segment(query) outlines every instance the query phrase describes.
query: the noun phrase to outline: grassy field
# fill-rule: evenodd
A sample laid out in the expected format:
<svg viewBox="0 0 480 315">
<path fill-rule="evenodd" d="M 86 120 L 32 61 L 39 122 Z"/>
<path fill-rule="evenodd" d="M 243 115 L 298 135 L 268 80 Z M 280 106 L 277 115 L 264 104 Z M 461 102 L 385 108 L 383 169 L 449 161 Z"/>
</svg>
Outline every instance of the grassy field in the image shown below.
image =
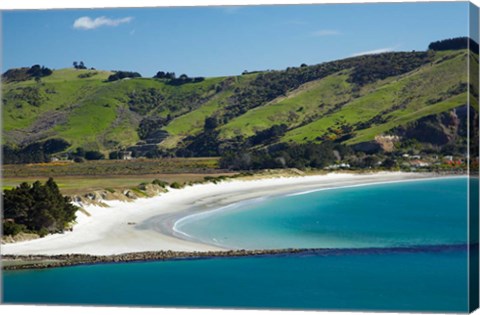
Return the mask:
<svg viewBox="0 0 480 315">
<path fill-rule="evenodd" d="M 25 181 L 31 183 L 37 180 L 45 181 L 50 177 L 54 178 L 63 193 L 68 194 L 84 193 L 105 188 L 122 189 L 135 187 L 141 183 L 148 182 L 157 179 L 170 183 L 177 182 L 181 184 L 203 180 L 205 176 L 229 176 L 237 173 L 218 169 L 218 158 L 189 158 L 184 159 L 176 158 L 177 159 L 145 160 L 141 159 L 133 160 L 112 160 L 90 161 L 82 163 L 61 162 L 23 165 L 3 165 L 3 189 L 10 189 Z"/>
<path fill-rule="evenodd" d="M 3 177 L 31 177 L 36 176 L 40 177 L 73 176 L 81 175 L 96 176 L 158 174 L 206 173 L 214 173 L 222 171 L 218 169 L 218 158 L 168 158 L 164 159 L 145 159 L 123 160 L 110 160 L 88 161 L 83 163 L 63 162 L 58 162 L 33 164 L 19 165 L 21 164 L 2 165 Z"/>
<path fill-rule="evenodd" d="M 56 176 L 54 179 L 63 194 L 69 195 L 84 194 L 92 191 L 110 189 L 116 190 L 131 189 L 136 187 L 142 183 L 151 183 L 155 178 L 169 183 L 177 182 L 182 185 L 189 182 L 193 182 L 202 181 L 207 176 L 230 176 L 236 174 L 229 172 L 220 172 L 215 174 L 195 173 L 173 174 L 160 174 L 128 175 L 116 176 L 112 175 L 98 176 L 86 176 L 82 175 L 76 176 Z M 3 189 L 11 189 L 23 182 L 33 183 L 38 180 L 45 182 L 49 177 L 5 177 L 3 180 Z"/>
</svg>

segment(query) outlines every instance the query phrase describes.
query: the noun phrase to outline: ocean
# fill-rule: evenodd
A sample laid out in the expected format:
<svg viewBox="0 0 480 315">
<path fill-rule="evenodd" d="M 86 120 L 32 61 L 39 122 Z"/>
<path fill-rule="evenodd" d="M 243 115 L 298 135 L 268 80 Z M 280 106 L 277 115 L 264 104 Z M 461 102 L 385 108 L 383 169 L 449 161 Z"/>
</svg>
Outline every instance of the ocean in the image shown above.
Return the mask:
<svg viewBox="0 0 480 315">
<path fill-rule="evenodd" d="M 28 304 L 164 306 L 290 309 L 460 312 L 468 312 L 467 229 L 467 177 L 426 180 L 325 190 L 270 198 L 238 204 L 230 208 L 184 219 L 176 227 L 178 231 L 204 242 L 239 248 L 287 248 L 291 247 L 328 248 L 332 250 L 297 254 L 250 257 L 235 257 L 92 265 L 57 268 L 42 270 L 8 271 L 3 273 L 4 303 Z"/>
</svg>

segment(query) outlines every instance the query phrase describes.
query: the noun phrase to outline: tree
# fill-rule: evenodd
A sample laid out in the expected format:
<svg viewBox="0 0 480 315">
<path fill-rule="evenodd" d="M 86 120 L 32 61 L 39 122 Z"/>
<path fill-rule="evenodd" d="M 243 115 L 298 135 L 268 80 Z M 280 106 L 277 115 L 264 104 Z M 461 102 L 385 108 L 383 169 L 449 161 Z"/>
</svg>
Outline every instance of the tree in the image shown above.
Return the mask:
<svg viewBox="0 0 480 315">
<path fill-rule="evenodd" d="M 205 119 L 204 128 L 206 130 L 212 130 L 218 127 L 218 121 L 216 117 L 208 117 Z"/>
<path fill-rule="evenodd" d="M 77 62 L 78 61 L 74 61 L 73 64 L 74 68 L 77 69 L 87 69 L 87 68 L 84 63 L 83 61 Z"/>
<path fill-rule="evenodd" d="M 451 38 L 438 41 L 430 43 L 428 47 L 429 50 L 434 50 L 438 51 L 447 50 L 452 50 L 465 49 L 470 48 L 474 52 L 478 52 L 479 44 L 472 39 L 465 37 L 458 37 L 456 38 Z"/>
<path fill-rule="evenodd" d="M 16 234 L 20 231 L 30 231 L 41 235 L 51 232 L 61 232 L 76 218 L 75 213 L 79 208 L 71 203 L 71 199 L 62 195 L 57 185 L 51 177 L 43 186 L 39 181 L 34 182 L 31 186 L 25 182 L 10 190 L 4 190 L 3 194 L 4 206 L 4 233 Z"/>
<path fill-rule="evenodd" d="M 366 156 L 363 160 L 364 167 L 371 168 L 376 166 L 379 160 L 377 156 L 373 155 Z"/>
<path fill-rule="evenodd" d="M 158 71 L 154 77 L 152 78 L 162 79 L 166 79 L 173 80 L 177 77 L 176 76 L 174 72 L 170 72 Z"/>
<path fill-rule="evenodd" d="M 52 74 L 52 70 L 43 66 L 37 64 L 35 65 L 34 65 L 27 70 L 27 75 L 36 79 L 37 78 L 39 78 L 47 76 Z"/>
<path fill-rule="evenodd" d="M 390 169 L 396 166 L 396 162 L 394 158 L 390 157 L 387 157 L 383 162 L 382 164 L 384 168 Z"/>
<path fill-rule="evenodd" d="M 6 145 L 2 145 L 3 155 L 3 162 L 6 164 L 37 163 L 49 162 L 52 154 L 63 151 L 71 145 L 68 142 L 60 138 L 54 138 L 41 142 L 35 142 L 30 144 L 25 147 L 21 148 L 17 148 Z"/>
<path fill-rule="evenodd" d="M 153 77 L 155 78 L 162 79 L 166 78 L 166 73 L 164 71 L 160 71 Z"/>
<path fill-rule="evenodd" d="M 85 152 L 85 158 L 88 160 L 101 160 L 105 158 L 104 154 L 100 153 L 102 152 L 94 151 L 89 151 Z"/>
<path fill-rule="evenodd" d="M 112 160 L 116 160 L 120 158 L 120 156 L 119 151 L 111 151 L 109 154 L 109 159 Z"/>
<path fill-rule="evenodd" d="M 277 140 L 279 138 L 284 135 L 288 128 L 288 126 L 284 124 L 279 124 L 281 125 L 274 125 L 271 127 L 262 131 L 258 132 L 253 136 L 250 139 L 253 145 L 256 145 L 267 142 L 273 142 Z"/>
<path fill-rule="evenodd" d="M 53 139 L 46 140 L 42 145 L 44 153 L 49 154 L 50 154 L 63 151 L 67 149 L 70 145 L 67 141 L 61 138 L 51 138 Z"/>
<path fill-rule="evenodd" d="M 77 147 L 75 151 L 74 153 L 73 151 L 73 155 L 77 157 L 85 157 L 85 150 L 82 148 L 81 147 Z"/>
<path fill-rule="evenodd" d="M 116 71 L 116 72 L 108 77 L 107 81 L 110 82 L 126 78 L 137 78 L 141 77 L 141 74 L 137 73 L 138 72 L 120 71 Z"/>
</svg>

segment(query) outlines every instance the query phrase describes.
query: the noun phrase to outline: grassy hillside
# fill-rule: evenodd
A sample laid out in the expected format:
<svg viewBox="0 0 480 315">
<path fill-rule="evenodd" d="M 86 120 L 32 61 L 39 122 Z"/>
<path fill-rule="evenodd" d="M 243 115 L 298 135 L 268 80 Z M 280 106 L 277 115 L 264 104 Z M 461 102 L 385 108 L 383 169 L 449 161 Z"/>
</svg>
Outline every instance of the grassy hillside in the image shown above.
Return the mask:
<svg viewBox="0 0 480 315">
<path fill-rule="evenodd" d="M 424 118 L 449 112 L 467 103 L 467 49 L 437 51 L 394 53 L 363 56 L 309 66 L 297 67 L 279 71 L 258 72 L 231 77 L 208 78 L 186 83 L 164 79 L 142 78 L 129 78 L 111 82 L 107 80 L 113 72 L 96 70 L 61 69 L 38 79 L 6 80 L 2 83 L 3 142 L 16 150 L 43 143 L 49 139 L 63 139 L 69 144 L 58 153 L 73 151 L 78 147 L 108 153 L 127 149 L 146 156 L 187 156 L 218 155 L 227 150 L 268 147 L 277 143 L 321 143 L 330 141 L 351 145 L 374 140 L 376 136 L 397 133 Z M 478 54 L 469 58 L 478 65 Z M 438 127 L 448 133 L 448 125 Z"/>
<path fill-rule="evenodd" d="M 220 128 L 220 137 L 226 139 L 230 138 L 237 135 L 252 136 L 257 132 L 268 128 L 274 124 L 281 122 L 288 124 L 290 128 L 296 128 L 306 121 L 313 120 L 332 109 L 336 106 L 345 102 L 351 98 L 352 89 L 351 84 L 347 82 L 348 75 L 343 71 L 326 77 L 322 79 L 304 84 L 297 89 L 290 92 L 285 96 L 276 99 L 260 107 L 254 108 L 243 115 L 236 118 Z"/>
<path fill-rule="evenodd" d="M 5 142 L 21 145 L 53 137 L 65 138 L 73 147 L 81 146 L 88 149 L 107 150 L 117 147 L 135 144 L 139 139 L 137 128 L 142 118 L 147 116 L 174 117 L 187 113 L 215 95 L 215 86 L 225 79 L 221 78 L 207 79 L 201 82 L 175 86 L 169 85 L 159 80 L 138 78 L 111 82 L 105 82 L 111 72 L 86 70 L 63 69 L 54 71 L 52 75 L 41 79 L 40 82 L 33 80 L 3 84 L 3 127 Z M 158 104 L 142 99 L 150 90 L 164 98 Z M 94 73 L 90 78 L 80 78 L 84 73 Z"/>
<path fill-rule="evenodd" d="M 322 136 L 326 135 L 335 140 L 336 130 L 345 126 L 353 127 L 354 137 L 346 142 L 351 144 L 364 141 L 373 140 L 375 136 L 388 131 L 395 127 L 429 115 L 439 113 L 466 104 L 467 100 L 467 71 L 466 52 L 453 52 L 448 55 L 452 59 L 444 60 L 436 58 L 434 62 L 399 77 L 393 78 L 385 82 L 380 82 L 364 87 L 359 97 L 353 99 L 337 110 L 314 121 L 302 127 L 291 130 L 285 136 L 283 140 L 287 141 L 304 142 L 313 141 Z"/>
<path fill-rule="evenodd" d="M 233 92 L 235 88 L 242 87 L 250 83 L 255 77 L 254 73 L 253 75 L 245 75 L 232 78 L 228 78 L 225 90 L 221 93 L 218 93 L 207 102 L 198 108 L 192 111 L 180 116 L 173 120 L 163 129 L 171 135 L 161 143 L 161 146 L 167 148 L 173 148 L 183 139 L 188 136 L 196 135 L 202 132 L 206 118 L 213 116 L 217 113 L 222 111 L 228 103 L 228 99 L 233 96 Z"/>
</svg>

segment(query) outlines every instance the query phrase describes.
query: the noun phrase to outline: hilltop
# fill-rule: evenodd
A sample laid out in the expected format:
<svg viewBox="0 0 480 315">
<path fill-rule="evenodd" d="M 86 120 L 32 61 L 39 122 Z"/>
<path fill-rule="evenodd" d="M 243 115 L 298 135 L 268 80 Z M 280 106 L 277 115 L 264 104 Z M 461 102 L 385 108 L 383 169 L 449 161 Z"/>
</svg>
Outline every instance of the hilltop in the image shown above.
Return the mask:
<svg viewBox="0 0 480 315">
<path fill-rule="evenodd" d="M 265 152 L 277 158 L 286 156 L 275 153 L 280 151 L 290 153 L 291 146 L 320 145 L 320 153 L 328 143 L 328 149 L 368 153 L 389 152 L 405 153 L 409 151 L 450 154 L 465 152 L 468 81 L 467 61 L 478 67 L 478 54 L 469 53 L 464 41 L 456 39 L 432 43 L 429 50 L 418 52 L 395 52 L 361 56 L 314 65 L 303 65 L 282 70 L 246 72 L 237 76 L 209 78 L 168 77 L 169 73 L 159 72 L 155 78 L 125 77 L 118 72 L 72 68 L 48 71 L 43 68 L 35 68 L 34 75 L 28 75 L 29 68 L 13 69 L 3 75 L 2 95 L 3 107 L 3 139 L 6 162 L 42 162 L 54 156 L 61 158 L 84 157 L 88 151 L 93 158 L 118 158 L 126 155 L 153 157 L 172 156 L 224 156 L 237 152 L 251 152 L 254 157 Z M 479 93 L 472 90 L 472 94 L 475 98 Z"/>
</svg>

